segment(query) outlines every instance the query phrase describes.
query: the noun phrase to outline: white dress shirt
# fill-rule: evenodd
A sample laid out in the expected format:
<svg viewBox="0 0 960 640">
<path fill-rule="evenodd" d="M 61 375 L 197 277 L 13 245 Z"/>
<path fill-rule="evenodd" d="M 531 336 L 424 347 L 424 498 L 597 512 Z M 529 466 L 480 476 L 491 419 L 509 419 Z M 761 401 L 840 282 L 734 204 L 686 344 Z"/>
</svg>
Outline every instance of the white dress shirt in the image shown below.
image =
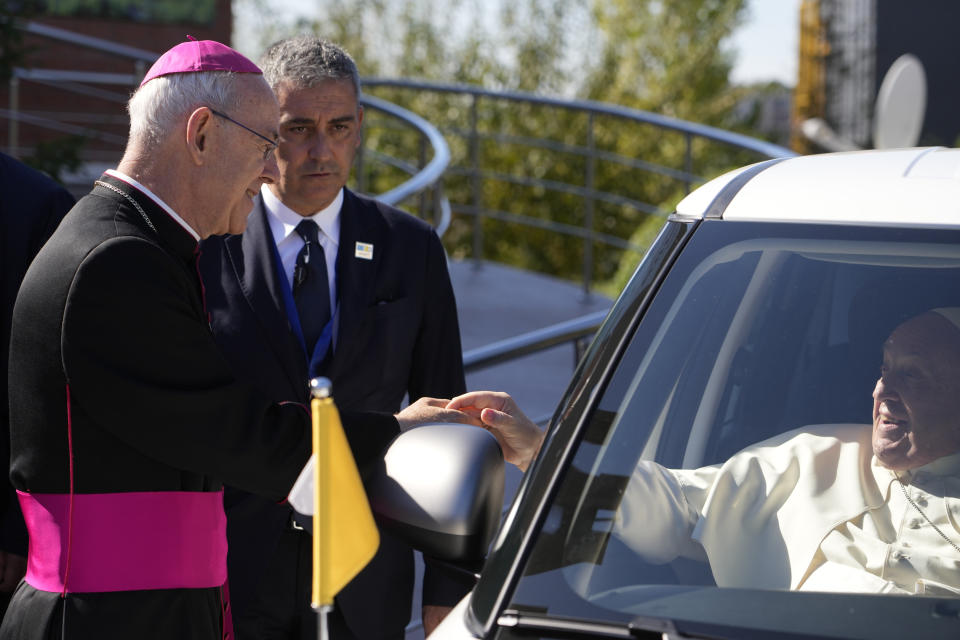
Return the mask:
<svg viewBox="0 0 960 640">
<path fill-rule="evenodd" d="M 274 195 L 267 185 L 262 185 L 261 194 L 270 227 L 288 283 L 293 289 L 293 277 L 297 257 L 305 242 L 295 230 L 297 225 L 304 219 L 310 219 L 317 223 L 319 228 L 318 239 L 323 248 L 326 262 L 330 297 L 330 309 L 334 312 L 333 344 L 336 344 L 338 325 L 336 279 L 335 267 L 339 243 L 341 209 L 344 199 L 343 189 L 341 189 L 335 199 L 325 208 L 309 216 L 302 216 L 285 205 Z"/>
</svg>

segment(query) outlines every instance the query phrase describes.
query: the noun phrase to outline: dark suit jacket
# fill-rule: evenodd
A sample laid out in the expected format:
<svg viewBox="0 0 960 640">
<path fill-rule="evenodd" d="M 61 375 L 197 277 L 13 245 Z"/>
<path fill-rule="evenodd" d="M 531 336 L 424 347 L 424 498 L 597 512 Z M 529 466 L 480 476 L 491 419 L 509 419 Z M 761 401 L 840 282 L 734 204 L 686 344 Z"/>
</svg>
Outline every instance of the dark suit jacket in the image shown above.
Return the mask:
<svg viewBox="0 0 960 640">
<path fill-rule="evenodd" d="M 339 299 L 339 326 L 334 352 L 325 374 L 332 381 L 333 397 L 341 411 L 355 410 L 397 412 L 406 393 L 412 400 L 424 396 L 448 398 L 465 392 L 461 345 L 454 298 L 441 242 L 429 225 L 404 212 L 345 190 L 335 280 Z M 205 240 L 201 266 L 214 333 L 237 372 L 278 401 L 306 401 L 309 369 L 306 356 L 288 322 L 278 279 L 274 241 L 261 200 L 257 198 L 245 234 Z M 381 547 L 372 563 L 340 593 L 336 601 L 354 635 L 366 638 L 401 632 L 409 619 L 414 576 L 412 550 L 382 531 Z M 289 508 L 270 504 L 251 496 L 231 492 L 227 499 L 230 585 L 235 613 L 250 602 L 277 538 L 289 518 Z M 424 604 L 453 604 L 467 589 L 439 580 L 435 590 L 425 589 Z M 345 430 L 354 452 L 374 435 L 345 425 Z M 373 244 L 372 261 L 355 257 L 356 242 Z M 372 466 L 358 461 L 362 473 L 369 472 Z"/>
<path fill-rule="evenodd" d="M 22 517 L 8 478 L 9 450 L 8 398 L 7 392 L 8 370 L 8 349 L 14 304 L 19 287 L 30 262 L 74 203 L 74 198 L 61 186 L 48 177 L 0 152 L 0 466 L 3 481 L 0 485 L 0 549 L 25 556 L 27 551 L 27 539 Z"/>
</svg>

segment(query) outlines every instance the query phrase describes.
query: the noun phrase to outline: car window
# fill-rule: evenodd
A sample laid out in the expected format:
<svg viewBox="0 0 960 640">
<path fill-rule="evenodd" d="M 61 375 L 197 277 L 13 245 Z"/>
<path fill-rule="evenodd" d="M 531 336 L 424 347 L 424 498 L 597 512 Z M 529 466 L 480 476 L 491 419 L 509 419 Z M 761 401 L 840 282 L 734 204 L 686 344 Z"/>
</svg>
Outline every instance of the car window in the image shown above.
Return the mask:
<svg viewBox="0 0 960 640">
<path fill-rule="evenodd" d="M 935 307 L 960 306 L 960 235 L 956 231 L 864 228 L 844 226 L 705 221 L 696 232 L 657 292 L 595 407 L 543 525 L 510 606 L 565 615 L 624 619 L 647 612 L 649 603 L 679 589 L 706 587 L 716 591 L 717 580 L 732 592 L 758 588 L 789 591 L 797 576 L 790 559 L 768 567 L 747 557 L 737 566 L 736 543 L 728 557 L 703 549 L 704 533 L 674 519 L 684 505 L 657 505 L 636 497 L 652 490 L 694 491 L 700 475 L 712 472 L 739 451 L 762 442 L 844 425 L 853 434 L 870 428 L 873 388 L 880 373 L 881 345 L 891 330 L 906 319 Z M 636 471 L 651 463 L 672 473 L 640 477 Z"/>
</svg>

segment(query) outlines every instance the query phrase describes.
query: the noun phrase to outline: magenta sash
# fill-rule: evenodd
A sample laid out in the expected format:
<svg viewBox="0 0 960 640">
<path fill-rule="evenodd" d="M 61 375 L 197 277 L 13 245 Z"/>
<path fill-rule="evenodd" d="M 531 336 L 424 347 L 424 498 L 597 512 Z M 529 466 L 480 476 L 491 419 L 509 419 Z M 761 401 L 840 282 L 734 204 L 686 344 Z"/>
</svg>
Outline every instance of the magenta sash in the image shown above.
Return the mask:
<svg viewBox="0 0 960 640">
<path fill-rule="evenodd" d="M 226 523 L 221 492 L 142 492 L 94 494 L 34 494 L 17 491 L 29 535 L 29 548 L 26 581 L 36 589 L 51 592 L 104 592 L 155 589 L 220 587 L 226 582 Z"/>
</svg>

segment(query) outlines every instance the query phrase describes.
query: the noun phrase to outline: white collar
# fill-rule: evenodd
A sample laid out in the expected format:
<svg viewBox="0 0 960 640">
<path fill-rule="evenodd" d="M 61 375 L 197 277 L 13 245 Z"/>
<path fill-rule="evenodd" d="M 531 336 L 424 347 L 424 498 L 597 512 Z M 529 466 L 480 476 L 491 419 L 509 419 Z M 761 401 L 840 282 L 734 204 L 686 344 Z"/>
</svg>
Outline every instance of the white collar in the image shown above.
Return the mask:
<svg viewBox="0 0 960 640">
<path fill-rule="evenodd" d="M 342 187 L 337 195 L 329 205 L 320 211 L 309 216 L 303 216 L 288 207 L 264 184 L 261 188 L 261 195 L 265 208 L 272 218 L 270 222 L 275 239 L 278 244 L 294 232 L 297 225 L 304 219 L 310 219 L 316 222 L 321 231 L 336 244 L 339 244 L 340 214 L 344 198 L 344 191 Z M 276 223 L 282 224 L 282 230 Z"/>
<path fill-rule="evenodd" d="M 159 206 L 172 218 L 179 224 L 198 242 L 201 240 L 199 234 L 181 217 L 166 203 L 149 189 L 131 177 L 123 173 L 113 169 L 107 169 L 105 173 L 132 186 L 147 196 Z"/>
</svg>

